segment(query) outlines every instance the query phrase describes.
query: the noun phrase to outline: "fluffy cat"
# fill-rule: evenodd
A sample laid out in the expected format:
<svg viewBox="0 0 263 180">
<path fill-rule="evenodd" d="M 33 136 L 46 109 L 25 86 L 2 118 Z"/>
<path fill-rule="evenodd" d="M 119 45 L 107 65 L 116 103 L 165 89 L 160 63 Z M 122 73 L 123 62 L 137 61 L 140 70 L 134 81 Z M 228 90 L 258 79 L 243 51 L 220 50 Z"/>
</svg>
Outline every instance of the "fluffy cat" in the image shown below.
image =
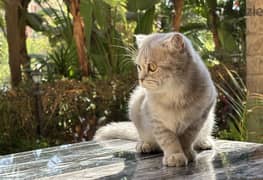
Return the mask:
<svg viewBox="0 0 263 180">
<path fill-rule="evenodd" d="M 112 123 L 97 130 L 94 140 L 102 140 L 115 138 L 137 140 L 138 142 L 136 148 L 138 152 L 147 153 L 154 151 L 162 150 L 164 154 L 163 160 L 163 164 L 169 166 L 185 166 L 191 161 L 195 161 L 196 153 L 195 149 L 210 149 L 213 145 L 213 140 L 211 135 L 214 122 L 214 111 L 217 93 L 208 71 L 198 54 L 194 49 L 189 39 L 180 33 L 174 32 L 170 33 L 157 33 L 149 35 L 141 35 L 137 36 L 137 43 L 139 48 L 137 57 L 135 61 L 138 71 L 139 86 L 132 92 L 129 102 L 129 117 L 132 122 Z"/>
</svg>

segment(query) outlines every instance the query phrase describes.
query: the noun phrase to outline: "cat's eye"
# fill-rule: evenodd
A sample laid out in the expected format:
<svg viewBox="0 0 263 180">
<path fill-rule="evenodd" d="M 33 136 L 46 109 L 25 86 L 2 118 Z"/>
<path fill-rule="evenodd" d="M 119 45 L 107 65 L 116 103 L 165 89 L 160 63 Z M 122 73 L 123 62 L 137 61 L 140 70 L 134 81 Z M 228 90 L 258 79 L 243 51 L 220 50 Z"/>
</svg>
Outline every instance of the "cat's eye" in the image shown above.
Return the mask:
<svg viewBox="0 0 263 180">
<path fill-rule="evenodd" d="M 143 70 L 142 69 L 140 65 L 136 64 L 136 66 L 138 70 L 139 71 Z"/>
<path fill-rule="evenodd" d="M 155 72 L 157 69 L 157 65 L 154 63 L 149 63 L 148 66 L 148 70 L 151 72 Z"/>
</svg>

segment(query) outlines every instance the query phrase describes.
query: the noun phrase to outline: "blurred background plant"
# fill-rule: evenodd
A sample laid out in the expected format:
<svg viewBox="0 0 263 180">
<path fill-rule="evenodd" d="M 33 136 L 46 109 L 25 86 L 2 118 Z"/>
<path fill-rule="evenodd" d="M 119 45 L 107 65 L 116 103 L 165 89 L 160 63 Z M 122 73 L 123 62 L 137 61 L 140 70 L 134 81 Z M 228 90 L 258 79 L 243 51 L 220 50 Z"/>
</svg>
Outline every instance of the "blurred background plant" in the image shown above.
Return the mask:
<svg viewBox="0 0 263 180">
<path fill-rule="evenodd" d="M 245 0 L 240 0 L 238 6 L 233 6 L 234 0 L 143 0 L 82 0 L 78 1 L 68 0 L 20 0 L 18 4 L 12 4 L 5 0 L 0 0 L 0 81 L 1 85 L 0 98 L 0 135 L 0 147 L 7 147 L 0 150 L 2 154 L 58 144 L 76 142 L 91 139 L 97 127 L 111 121 L 127 120 L 127 101 L 130 93 L 136 85 L 136 70 L 133 65 L 133 60 L 136 54 L 136 47 L 133 34 L 148 34 L 154 32 L 169 32 L 175 30 L 179 31 L 189 37 L 209 68 L 219 91 L 217 115 L 217 127 L 215 135 L 220 138 L 238 140 L 247 140 L 247 119 L 251 110 L 255 107 L 262 107 L 261 96 L 257 95 L 257 105 L 248 107 L 246 84 L 245 60 L 245 30 Z M 36 69 L 42 71 L 42 102 L 44 121 L 42 128 L 43 134 L 40 140 L 36 135 L 36 122 L 34 101 L 32 96 L 33 86 L 30 73 Z M 7 46 L 20 48 L 18 55 L 16 49 L 11 49 Z M 175 10 L 183 13 L 175 17 Z M 17 56 L 8 56 L 11 52 Z M 12 29 L 13 36 L 8 35 Z M 9 23 L 17 21 L 21 23 Z M 14 11 L 17 7 L 18 13 Z"/>
<path fill-rule="evenodd" d="M 98 81 L 91 83 L 84 81 L 68 80 L 64 79 L 42 84 L 41 88 L 42 92 L 42 103 L 44 120 L 41 124 L 41 138 L 37 138 L 38 135 L 36 129 L 37 123 L 36 108 L 34 104 L 34 90 L 31 89 L 32 83 L 24 84 L 11 91 L 3 92 L 0 95 L 0 115 L 1 119 L 0 124 L 1 125 L 0 132 L 0 146 L 1 144 L 0 154 L 29 150 L 30 149 L 44 147 L 66 143 L 71 143 L 90 140 L 93 136 L 97 126 L 105 125 L 108 121 L 121 121 L 128 120 L 126 114 L 126 108 L 125 104 L 129 96 L 128 86 L 130 89 L 132 85 L 125 84 L 123 80 L 115 81 Z"/>
<path fill-rule="evenodd" d="M 219 101 L 217 109 L 218 113 L 216 114 L 221 114 L 221 116 L 217 116 L 217 118 L 222 118 L 218 122 L 224 123 L 224 126 L 221 125 L 221 128 L 218 133 L 219 138 L 244 141 L 248 139 L 247 130 L 247 119 L 249 111 L 248 112 L 247 95 L 247 89 L 242 79 L 236 71 L 231 70 L 224 66 L 224 71 L 218 73 L 218 76 L 220 84 L 217 84 L 218 89 L 219 93 L 219 98 L 218 96 Z"/>
<path fill-rule="evenodd" d="M 223 65 L 224 71 L 219 72 L 218 75 L 219 82 L 217 86 L 219 92 L 217 110 L 217 122 L 223 123 L 218 126 L 220 129 L 217 130 L 217 136 L 222 139 L 226 139 L 242 141 L 249 141 L 248 133 L 252 133 L 248 131 L 248 120 L 250 115 L 256 110 L 263 111 L 263 95 L 255 93 L 249 95 L 245 84 L 241 76 L 236 71 L 232 69 L 232 70 Z M 263 142 L 263 137 L 257 137 L 259 142 Z"/>
</svg>

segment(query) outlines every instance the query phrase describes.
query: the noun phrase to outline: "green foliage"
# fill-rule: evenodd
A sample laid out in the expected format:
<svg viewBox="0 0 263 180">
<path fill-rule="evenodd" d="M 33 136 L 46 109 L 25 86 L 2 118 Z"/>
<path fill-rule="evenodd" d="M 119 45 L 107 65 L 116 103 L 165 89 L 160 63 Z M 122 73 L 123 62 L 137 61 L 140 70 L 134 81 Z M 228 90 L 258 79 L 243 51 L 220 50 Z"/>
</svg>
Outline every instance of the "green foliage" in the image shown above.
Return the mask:
<svg viewBox="0 0 263 180">
<path fill-rule="evenodd" d="M 219 35 L 220 42 L 222 46 L 222 48 L 215 51 L 219 54 L 216 56 L 226 63 L 236 61 L 240 62 L 239 66 L 243 66 L 244 65 L 246 48 L 245 43 L 245 14 L 246 10 L 245 9 L 245 0 L 240 0 L 240 10 L 236 11 L 232 9 L 233 5 L 233 1 L 223 1 L 219 2 L 216 8 L 217 12 L 218 20 L 216 28 L 217 28 Z M 225 10 L 219 10 L 223 8 Z"/>
<path fill-rule="evenodd" d="M 31 58 L 31 69 L 40 69 L 45 75 L 43 79 L 48 82 L 43 85 L 43 105 L 45 120 L 44 130 L 46 138 L 36 139 L 35 132 L 36 121 L 34 115 L 34 109 L 31 85 L 27 85 L 15 91 L 8 91 L 0 95 L 0 117 L 4 119 L 0 124 L 0 147 L 7 147 L 0 153 L 23 150 L 68 142 L 90 139 L 98 122 L 106 123 L 102 120 L 122 120 L 126 118 L 126 103 L 128 95 L 134 84 L 129 82 L 135 82 L 135 69 L 132 61 L 136 52 L 133 34 L 148 34 L 154 32 L 168 32 L 172 31 L 173 6 L 172 1 L 158 0 L 80 0 L 80 12 L 84 22 L 86 50 L 89 61 L 90 75 L 89 81 L 80 83 L 75 81 L 61 81 L 61 79 L 80 79 L 78 60 L 76 48 L 73 36 L 73 21 L 67 1 L 41 0 L 34 0 L 40 5 L 40 11 L 32 13 L 23 12 L 28 24 L 34 29 L 33 37 L 28 38 L 27 43 L 28 52 Z M 181 30 L 191 41 L 211 70 L 220 66 L 222 62 L 230 66 L 231 70 L 225 69 L 218 74 L 211 74 L 218 77 L 219 100 L 217 116 L 220 125 L 218 137 L 236 140 L 247 140 L 247 120 L 251 110 L 256 107 L 261 107 L 260 103 L 252 107 L 248 105 L 246 88 L 242 79 L 244 75 L 243 67 L 245 60 L 245 0 L 240 0 L 240 11 L 232 11 L 232 1 L 214 0 L 210 1 L 202 0 L 185 0 L 181 25 Z M 4 16 L 0 16 L 0 27 L 3 31 L 0 38 L 0 83 L 9 77 L 7 46 L 5 38 L 5 27 Z M 213 35 L 211 31 L 213 26 L 217 29 L 221 48 L 215 49 Z M 0 9 L 3 9 L 3 1 L 0 1 Z M 87 124 L 91 129 L 87 135 Z M 215 22 L 213 22 L 212 15 L 216 15 Z"/>
<path fill-rule="evenodd" d="M 27 21 L 27 23 L 30 27 L 36 31 L 42 31 L 44 30 L 43 23 L 44 22 L 41 16 L 35 13 L 27 13 L 29 12 L 25 13 L 25 17 Z"/>
<path fill-rule="evenodd" d="M 0 13 L 1 17 L 0 15 L 0 31 L 4 32 L 5 34 L 5 22 L 3 17 L 5 17 L 1 15 L 1 11 L 0 9 Z"/>
<path fill-rule="evenodd" d="M 31 37 L 28 37 L 26 41 L 27 45 L 27 50 L 29 54 L 41 54 L 43 55 L 48 53 L 51 49 L 48 39 L 46 36 L 44 36 L 40 33 L 33 32 Z"/>
<path fill-rule="evenodd" d="M 92 62 L 93 67 L 93 71 L 96 77 L 103 78 L 108 78 L 110 79 L 115 76 L 120 74 L 125 76 L 131 72 L 133 67 L 132 62 L 130 56 L 126 55 L 130 53 L 129 49 L 130 43 L 134 38 L 131 36 L 127 38 L 122 35 L 126 34 L 130 34 L 129 23 L 125 14 L 130 10 L 134 11 L 132 13 L 136 14 L 134 20 L 136 21 L 137 25 L 135 29 L 135 33 L 151 33 L 153 29 L 153 20 L 155 14 L 154 5 L 157 1 L 151 2 L 149 0 L 148 4 L 151 8 L 147 7 L 145 12 L 138 12 L 138 9 L 144 9 L 145 7 L 139 3 L 136 7 L 129 8 L 131 3 L 130 1 L 120 0 L 113 1 L 101 0 L 96 1 L 91 1 L 92 13 L 88 13 L 85 11 L 89 18 L 93 18 L 94 23 L 90 23 L 91 20 L 86 20 L 85 29 L 91 29 L 91 32 L 86 33 L 88 41 L 87 42 L 87 47 L 89 47 L 89 56 Z M 95 10 L 103 7 L 104 11 L 97 11 Z M 128 6 L 128 9 L 125 7 Z"/>
<path fill-rule="evenodd" d="M 5 25 L 6 27 L 4 16 L 4 11 L 3 13 L 5 5 L 5 1 L 4 0 L 0 0 L 0 31 L 2 31 L 6 37 L 6 28 Z"/>
<path fill-rule="evenodd" d="M 55 79 L 58 77 L 51 77 L 57 74 L 60 75 L 64 76 L 62 77 L 74 78 L 78 77 L 77 72 L 78 71 L 77 66 L 77 55 L 75 46 L 73 45 L 69 47 L 66 45 L 66 46 L 63 44 L 59 45 L 49 53 L 47 63 L 47 70 L 48 80 Z"/>
<path fill-rule="evenodd" d="M 222 111 L 218 115 L 218 117 L 225 115 L 224 119 L 227 124 L 227 129 L 224 129 L 218 132 L 218 137 L 224 139 L 228 139 L 242 141 L 247 141 L 249 132 L 247 128 L 248 126 L 248 120 L 249 116 L 255 108 L 259 109 L 263 109 L 263 99 L 262 95 L 256 94 L 249 96 L 247 92 L 246 86 L 241 77 L 237 72 L 230 69 L 224 66 L 224 71 L 219 74 L 220 84 L 216 84 L 219 91 L 219 98 L 218 109 L 222 108 L 220 107 L 223 103 L 227 103 L 223 107 Z M 248 101 L 253 97 L 257 101 L 250 102 Z M 226 109 L 227 105 L 229 107 Z"/>
<path fill-rule="evenodd" d="M 109 121 L 120 121 L 127 120 L 126 114 L 127 101 L 131 88 L 135 85 L 126 83 L 127 79 L 118 78 L 118 80 L 112 81 L 97 81 L 95 84 L 90 82 L 80 82 L 73 80 L 62 80 L 50 83 L 45 83 L 41 85 L 42 95 L 42 118 L 41 127 L 42 137 L 38 137 L 36 129 L 38 119 L 36 119 L 35 93 L 34 85 L 30 83 L 23 85 L 14 91 L 10 91 L 6 92 L 0 91 L 0 115 L 1 119 L 0 124 L 0 147 L 1 145 L 0 154 L 9 153 L 28 150 L 36 148 L 82 141 L 91 139 L 98 125 L 102 125 Z"/>
<path fill-rule="evenodd" d="M 126 54 L 130 53 L 126 51 L 133 42 L 132 34 L 148 34 L 155 31 L 171 31 L 172 18 L 171 13 L 173 6 L 165 1 L 156 0 L 152 1 L 148 0 L 141 1 L 137 0 L 98 0 L 94 1 L 90 0 L 81 1 L 80 11 L 84 21 L 85 29 L 87 52 L 90 62 L 90 70 L 92 73 L 92 77 L 101 78 L 111 78 L 119 74 L 125 75 L 129 72 L 133 70 L 131 60 L 126 58 Z M 245 26 L 244 20 L 245 0 L 240 1 L 240 11 L 236 11 L 232 10 L 232 1 L 214 1 L 196 0 L 185 0 L 181 31 L 189 37 L 202 56 L 208 64 L 212 64 L 216 63 L 218 59 L 226 61 L 230 60 L 235 61 L 238 59 L 240 61 L 244 60 L 245 36 L 244 30 Z M 72 18 L 69 12 L 68 4 L 62 1 L 50 1 L 36 0 L 42 9 L 38 12 L 34 13 L 24 13 L 28 23 L 34 30 L 43 32 L 49 39 L 53 49 L 46 59 L 54 59 L 62 49 L 73 50 L 68 54 L 74 54 L 77 50 L 71 45 L 74 44 L 72 25 Z M 211 13 L 216 15 L 216 26 L 222 47 L 221 49 L 215 49 L 208 44 L 214 40 L 210 31 L 212 24 Z M 56 71 L 61 75 L 65 76 L 65 71 Z M 73 68 L 75 72 L 72 74 L 78 74 L 77 68 Z M 78 76 L 67 76 L 68 77 L 78 78 Z M 62 42 L 64 47 L 59 47 Z M 71 59 L 76 61 L 77 57 Z M 67 67 L 66 70 L 72 67 Z M 78 64 L 76 62 L 71 64 Z M 62 64 L 68 64 L 67 62 Z"/>
<path fill-rule="evenodd" d="M 183 15 L 181 23 L 181 27 L 180 31 L 190 38 L 193 43 L 200 53 L 203 59 L 207 62 L 215 60 L 215 59 L 225 63 L 236 63 L 237 66 L 240 67 L 244 66 L 245 56 L 245 0 L 240 0 L 240 10 L 238 11 L 232 9 L 233 1 L 218 1 L 214 0 L 210 1 L 200 0 L 185 0 L 184 2 Z M 173 5 L 167 6 L 163 0 L 162 2 L 161 9 L 158 14 L 161 18 L 162 24 L 162 30 L 167 31 L 172 31 L 172 25 L 171 10 L 173 9 Z M 218 33 L 218 37 L 222 48 L 216 49 L 207 49 L 205 44 L 213 42 L 213 37 L 211 33 L 211 30 L 214 25 Z M 215 22 L 212 21 L 212 15 L 216 16 Z M 204 41 L 199 39 L 207 39 Z M 170 1 L 171 4 L 174 1 Z"/>
<path fill-rule="evenodd" d="M 149 34 L 153 32 L 154 16 L 155 12 L 155 8 L 154 6 L 150 8 L 144 13 L 139 12 L 138 14 L 137 21 L 137 26 L 135 30 L 135 34 Z"/>
<path fill-rule="evenodd" d="M 10 74 L 8 62 L 8 48 L 6 38 L 5 38 L 3 33 L 1 31 L 0 33 L 0 88 L 2 88 L 2 86 L 8 85 L 9 79 L 10 78 Z"/>
<path fill-rule="evenodd" d="M 137 0 L 128 0 L 128 10 L 134 12 L 138 11 L 139 10 L 146 10 L 151 8 L 156 4 L 161 1 L 159 0 L 143 0 L 145 1 Z"/>
<path fill-rule="evenodd" d="M 35 59 L 34 66 L 40 68 L 45 74 L 44 80 L 52 81 L 62 77 L 79 79 L 80 77 L 78 66 L 78 57 L 76 51 L 76 47 L 74 42 L 73 35 L 72 19 L 69 13 L 65 4 L 58 2 L 45 1 L 43 5 L 42 1 L 39 0 L 37 1 L 41 8 L 41 11 L 34 13 L 29 14 L 32 18 L 30 25 L 36 31 L 41 31 L 43 35 L 45 35 L 48 37 L 51 47 L 48 51 L 44 53 L 39 52 L 33 52 L 30 56 Z M 32 26 L 34 24 L 38 27 Z"/>
<path fill-rule="evenodd" d="M 90 62 L 92 76 L 98 78 L 111 78 L 119 74 L 126 74 L 130 72 L 132 65 L 131 61 L 127 59 L 126 54 L 127 54 L 125 46 L 127 42 L 124 42 L 121 34 L 118 28 L 127 30 L 127 24 L 125 16 L 126 10 L 126 0 L 109 1 L 105 0 L 92 1 L 88 0 L 86 1 L 81 1 L 81 6 L 80 10 L 84 20 L 86 40 L 87 52 Z M 45 65 L 50 67 L 49 63 L 53 63 L 57 67 L 54 69 L 61 69 L 53 72 L 66 77 L 79 78 L 77 66 L 78 65 L 77 58 L 75 43 L 72 35 L 73 31 L 72 22 L 72 18 L 64 4 L 57 3 L 57 8 L 53 6 L 47 1 L 44 7 L 41 0 L 37 1 L 42 8 L 42 10 L 35 15 L 31 14 L 32 24 L 38 24 L 33 22 L 37 20 L 42 27 L 34 30 L 40 30 L 49 37 L 53 49 L 47 58 L 48 62 L 41 61 Z M 66 57 L 65 53 L 69 53 L 70 57 Z M 102 11 L 98 11 L 98 9 L 105 9 Z M 75 68 L 71 68 L 73 64 Z M 61 43 L 64 46 L 60 47 Z M 49 69 L 46 66 L 45 69 Z"/>
<path fill-rule="evenodd" d="M 42 16 L 42 20 L 41 21 L 46 23 L 42 23 L 44 27 L 42 28 L 43 30 L 42 32 L 48 37 L 52 46 L 56 46 L 57 43 L 61 43 L 61 41 L 65 42 L 70 45 L 73 43 L 73 34 L 72 19 L 69 12 L 68 13 L 67 8 L 65 4 L 61 3 L 58 0 L 55 4 L 51 4 L 50 1 L 45 1 L 45 6 L 38 1 L 37 1 L 41 7 L 42 7 L 40 12 L 37 13 Z"/>
<path fill-rule="evenodd" d="M 248 111 L 247 106 L 247 90 L 245 85 L 241 77 L 234 71 L 232 71 L 225 67 L 224 70 L 225 70 L 225 74 L 224 76 L 221 72 L 219 75 L 220 80 L 220 85 L 217 85 L 220 94 L 219 98 L 223 101 L 229 104 L 231 109 L 226 118 L 228 126 L 228 130 L 224 130 L 220 132 L 219 133 L 219 137 L 228 139 L 244 141 L 247 140 L 247 115 Z"/>
<path fill-rule="evenodd" d="M 87 45 L 88 53 L 90 49 L 90 44 L 92 28 L 93 20 L 93 12 L 95 8 L 96 10 L 96 7 L 92 6 L 92 5 L 91 1 L 87 0 L 88 1 L 81 1 L 80 6 L 80 12 L 83 18 L 83 19 L 85 26 L 84 28 L 85 32 L 85 36 Z"/>
<path fill-rule="evenodd" d="M 155 5 L 160 1 L 138 1 L 116 0 L 112 1 L 106 0 L 99 0 L 95 1 L 87 0 L 85 1 L 80 1 L 80 11 L 83 18 L 85 27 L 84 27 L 86 39 L 87 55 L 89 60 L 91 76 L 97 78 L 110 79 L 117 75 L 121 74 L 125 76 L 133 71 L 131 57 L 126 55 L 130 53 L 128 50 L 133 42 L 132 31 L 138 34 L 143 33 L 147 34 L 153 32 L 154 26 L 153 26 L 156 14 L 155 9 Z M 69 5 L 70 4 L 50 1 L 36 0 L 36 1 L 42 9 L 38 12 L 25 14 L 29 26 L 35 30 L 41 32 L 48 37 L 53 50 L 49 52 L 47 57 L 39 59 L 38 62 L 43 63 L 41 66 L 45 69 L 50 69 L 50 63 L 58 67 L 53 69 L 61 69 L 50 72 L 54 73 L 58 73 L 58 77 L 62 76 L 74 78 L 79 78 L 77 66 L 78 64 L 77 60 L 76 47 L 71 44 L 74 44 L 73 35 L 72 18 L 69 12 Z M 64 58 L 65 52 L 71 55 L 75 54 L 75 58 Z M 134 17 L 130 19 L 125 15 L 130 13 L 134 15 Z M 131 31 L 130 27 L 135 21 L 136 27 Z M 75 62 L 69 63 L 68 59 Z M 98 9 L 103 9 L 103 11 L 99 11 Z M 129 34 L 129 36 L 124 36 L 125 34 Z M 63 44 L 62 48 L 59 44 Z M 35 57 L 37 53 L 33 53 Z M 59 58 L 59 55 L 64 56 Z M 72 68 L 73 63 L 75 67 Z"/>
</svg>

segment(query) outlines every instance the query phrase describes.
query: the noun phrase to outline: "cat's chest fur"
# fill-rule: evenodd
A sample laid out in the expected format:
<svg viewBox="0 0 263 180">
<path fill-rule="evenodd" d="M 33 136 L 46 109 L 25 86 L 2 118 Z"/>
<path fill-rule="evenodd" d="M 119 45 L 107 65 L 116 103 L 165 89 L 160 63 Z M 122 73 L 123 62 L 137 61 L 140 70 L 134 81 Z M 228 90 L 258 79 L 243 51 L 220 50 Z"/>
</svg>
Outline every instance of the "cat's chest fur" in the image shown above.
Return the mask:
<svg viewBox="0 0 263 180">
<path fill-rule="evenodd" d="M 179 98 L 169 98 L 169 96 L 167 101 L 166 97 L 163 96 L 158 99 L 152 97 L 148 98 L 148 101 L 147 101 L 149 109 L 149 114 L 150 114 L 153 121 L 158 121 L 162 123 L 166 128 L 172 131 L 180 134 L 181 133 L 187 128 L 188 124 L 187 122 L 183 121 L 189 112 L 188 112 L 186 107 L 184 106 L 184 102 Z M 168 104 L 162 104 L 163 101 L 170 103 Z"/>
</svg>

